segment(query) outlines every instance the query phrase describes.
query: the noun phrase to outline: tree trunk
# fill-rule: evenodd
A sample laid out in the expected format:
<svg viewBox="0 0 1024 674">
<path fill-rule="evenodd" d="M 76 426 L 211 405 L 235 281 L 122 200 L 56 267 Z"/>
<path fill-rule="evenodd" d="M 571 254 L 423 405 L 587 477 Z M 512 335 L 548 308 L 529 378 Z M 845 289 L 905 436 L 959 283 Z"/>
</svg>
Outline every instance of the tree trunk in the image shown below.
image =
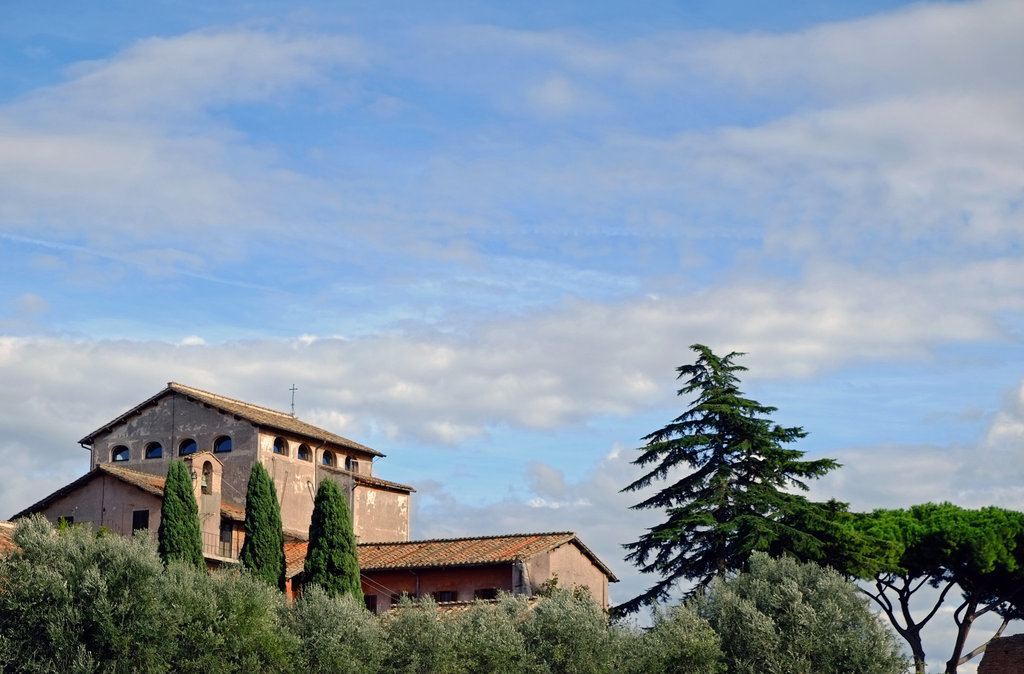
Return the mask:
<svg viewBox="0 0 1024 674">
<path fill-rule="evenodd" d="M 952 655 L 946 664 L 945 674 L 956 674 L 965 645 L 968 633 L 975 618 L 977 606 L 976 602 L 969 602 L 964 605 L 965 611 L 962 619 L 957 622 L 958 631 Z M 954 612 L 954 619 L 956 615 Z"/>
</svg>

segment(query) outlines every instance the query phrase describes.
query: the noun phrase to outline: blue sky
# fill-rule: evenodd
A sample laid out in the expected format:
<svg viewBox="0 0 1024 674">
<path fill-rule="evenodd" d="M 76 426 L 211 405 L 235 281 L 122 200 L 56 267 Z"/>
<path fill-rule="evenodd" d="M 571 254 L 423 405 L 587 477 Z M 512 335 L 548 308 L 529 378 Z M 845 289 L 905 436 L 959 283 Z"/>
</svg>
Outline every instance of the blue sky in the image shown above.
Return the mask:
<svg viewBox="0 0 1024 674">
<path fill-rule="evenodd" d="M 623 578 L 612 599 L 625 599 L 644 584 L 622 561 L 618 545 L 634 538 L 650 517 L 625 510 L 633 498 L 615 493 L 635 474 L 627 462 L 639 439 L 683 410 L 672 376 L 694 342 L 747 352 L 745 390 L 811 434 L 800 444 L 810 455 L 838 457 L 845 468 L 815 485 L 813 495 L 848 500 L 859 510 L 945 499 L 965 505 L 1024 506 L 1024 357 L 1024 74 L 1024 5 L 1011 2 L 642 3 L 351 3 L 65 3 L 3 8 L 0 29 L 0 371 L 0 455 L 15 469 L 0 475 L 0 510 L 12 513 L 88 468 L 77 438 L 174 380 L 285 410 L 294 382 L 298 416 L 386 452 L 378 474 L 418 486 L 414 534 L 422 537 L 574 528 Z"/>
</svg>

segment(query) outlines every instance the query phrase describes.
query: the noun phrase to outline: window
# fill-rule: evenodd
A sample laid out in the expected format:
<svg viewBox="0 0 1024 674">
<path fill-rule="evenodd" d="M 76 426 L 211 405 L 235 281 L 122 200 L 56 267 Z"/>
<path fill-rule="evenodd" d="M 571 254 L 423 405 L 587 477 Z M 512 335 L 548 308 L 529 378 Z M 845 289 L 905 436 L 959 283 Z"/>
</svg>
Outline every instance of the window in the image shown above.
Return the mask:
<svg viewBox="0 0 1024 674">
<path fill-rule="evenodd" d="M 202 471 L 201 494 L 212 494 L 212 473 L 213 471 L 211 462 L 208 461 L 204 463 Z"/>
<path fill-rule="evenodd" d="M 146 445 L 144 455 L 146 459 L 162 458 L 162 445 L 158 442 L 151 442 Z"/>
<path fill-rule="evenodd" d="M 213 452 L 218 453 L 228 452 L 232 451 L 232 439 L 228 436 L 220 436 L 215 441 L 213 447 Z"/>
<path fill-rule="evenodd" d="M 438 591 L 433 593 L 434 601 L 441 602 L 452 602 L 457 601 L 457 591 L 453 590 L 446 590 L 444 591 Z"/>
<path fill-rule="evenodd" d="M 328 466 L 335 466 L 335 458 L 333 453 L 325 450 L 322 454 L 322 458 L 321 458 L 323 465 Z"/>
<path fill-rule="evenodd" d="M 312 457 L 311 456 L 311 451 L 308 445 L 302 444 L 298 449 L 298 458 L 302 460 L 310 461 Z"/>
<path fill-rule="evenodd" d="M 352 457 L 346 457 L 345 462 L 345 469 L 354 472 L 359 473 L 359 464 L 358 460 Z"/>
<path fill-rule="evenodd" d="M 111 461 L 113 462 L 128 461 L 130 457 L 130 452 L 129 448 L 123 445 L 119 445 L 114 447 L 111 454 Z"/>
<path fill-rule="evenodd" d="M 286 440 L 280 437 L 275 438 L 273 445 L 273 453 L 288 456 L 288 444 Z"/>
<path fill-rule="evenodd" d="M 483 588 L 475 590 L 474 595 L 474 599 L 488 600 L 492 600 L 497 598 L 498 591 L 497 588 Z"/>
<path fill-rule="evenodd" d="M 189 438 L 182 441 L 179 445 L 179 456 L 183 456 L 193 454 L 197 451 L 197 442 L 193 439 Z"/>
<path fill-rule="evenodd" d="M 135 510 L 132 514 L 132 532 L 149 528 L 149 517 L 150 513 L 149 510 Z"/>
<path fill-rule="evenodd" d="M 223 557 L 234 558 L 233 549 L 233 543 L 234 525 L 228 520 L 222 519 L 220 524 L 219 535 L 219 554 Z"/>
<path fill-rule="evenodd" d="M 364 595 L 364 604 L 367 610 L 371 612 L 376 613 L 377 609 L 377 595 Z"/>
</svg>

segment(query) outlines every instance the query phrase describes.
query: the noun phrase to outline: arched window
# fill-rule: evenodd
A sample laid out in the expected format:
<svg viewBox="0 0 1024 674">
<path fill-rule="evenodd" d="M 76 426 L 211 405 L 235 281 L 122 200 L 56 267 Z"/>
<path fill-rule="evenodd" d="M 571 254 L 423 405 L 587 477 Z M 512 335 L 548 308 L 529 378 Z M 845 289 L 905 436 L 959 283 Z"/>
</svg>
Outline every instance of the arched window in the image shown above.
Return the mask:
<svg viewBox="0 0 1024 674">
<path fill-rule="evenodd" d="M 359 464 L 358 460 L 352 457 L 346 457 L 345 462 L 345 469 L 354 472 L 359 472 Z"/>
<path fill-rule="evenodd" d="M 213 450 L 215 453 L 232 452 L 232 439 L 228 436 L 220 436 L 214 441 Z"/>
<path fill-rule="evenodd" d="M 201 494 L 212 494 L 212 464 L 208 461 L 204 463 L 202 471 Z"/>
<path fill-rule="evenodd" d="M 274 439 L 273 448 L 273 453 L 288 456 L 288 443 L 284 438 L 278 437 Z"/>
<path fill-rule="evenodd" d="M 302 460 L 311 461 L 312 459 L 312 454 L 309 446 L 305 444 L 301 444 L 298 449 L 298 458 Z"/>
<path fill-rule="evenodd" d="M 197 442 L 193 439 L 189 438 L 182 441 L 179 445 L 179 456 L 183 456 L 193 454 L 197 451 Z"/>
<path fill-rule="evenodd" d="M 158 442 L 151 442 L 146 445 L 144 455 L 146 459 L 162 458 L 162 445 Z"/>
<path fill-rule="evenodd" d="M 325 450 L 322 454 L 321 460 L 323 465 L 330 466 L 335 466 L 335 457 L 333 453 Z"/>
<path fill-rule="evenodd" d="M 114 462 L 128 461 L 130 458 L 130 451 L 128 447 L 123 445 L 119 445 L 114 447 L 111 453 L 111 461 Z"/>
</svg>

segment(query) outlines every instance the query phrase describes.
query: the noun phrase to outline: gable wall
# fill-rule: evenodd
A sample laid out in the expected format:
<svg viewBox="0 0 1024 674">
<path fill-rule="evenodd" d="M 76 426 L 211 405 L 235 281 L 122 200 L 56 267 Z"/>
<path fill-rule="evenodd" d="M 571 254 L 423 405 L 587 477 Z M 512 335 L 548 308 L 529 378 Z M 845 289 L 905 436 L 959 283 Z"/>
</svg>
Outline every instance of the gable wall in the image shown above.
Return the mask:
<svg viewBox="0 0 1024 674">
<path fill-rule="evenodd" d="M 409 494 L 374 488 L 366 485 L 357 484 L 354 490 L 353 509 L 354 529 L 359 542 L 393 542 L 408 541 L 410 537 L 410 523 Z"/>
<path fill-rule="evenodd" d="M 110 463 L 112 449 L 119 444 L 130 448 L 131 460 L 116 465 L 165 477 L 170 460 L 178 458 L 178 444 L 189 437 L 197 441 L 198 451 L 212 451 L 215 439 L 225 434 L 232 438 L 232 451 L 216 454 L 223 464 L 224 502 L 240 507 L 244 507 L 245 491 L 252 464 L 256 460 L 257 430 L 250 422 L 227 415 L 177 394 L 161 397 L 155 403 L 94 438 L 92 450 L 92 468 L 101 463 Z M 163 457 L 155 459 L 144 459 L 145 446 L 152 441 L 160 442 L 163 447 Z"/>
<path fill-rule="evenodd" d="M 608 607 L 608 577 L 574 544 L 566 543 L 551 551 L 534 556 L 523 565 L 530 587 L 530 594 L 536 592 L 545 580 L 557 576 L 559 587 L 570 588 L 577 585 L 588 588 L 592 596 L 603 609 Z"/>
<path fill-rule="evenodd" d="M 39 512 L 52 522 L 56 524 L 61 517 L 72 517 L 75 524 L 89 524 L 96 532 L 102 525 L 115 533 L 128 536 L 132 535 L 132 517 L 135 510 L 148 510 L 151 535 L 155 538 L 160 519 L 161 499 L 109 476 L 101 475 L 71 493 L 57 499 Z"/>
</svg>

